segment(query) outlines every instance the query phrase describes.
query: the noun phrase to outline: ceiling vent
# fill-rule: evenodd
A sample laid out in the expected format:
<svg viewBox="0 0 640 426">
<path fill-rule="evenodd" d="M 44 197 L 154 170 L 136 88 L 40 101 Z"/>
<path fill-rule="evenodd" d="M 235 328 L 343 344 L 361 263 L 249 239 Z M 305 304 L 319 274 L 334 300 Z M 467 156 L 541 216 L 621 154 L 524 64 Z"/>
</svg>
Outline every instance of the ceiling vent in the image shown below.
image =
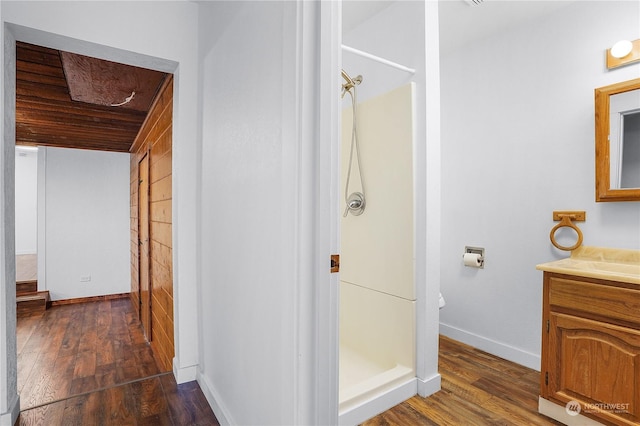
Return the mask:
<svg viewBox="0 0 640 426">
<path fill-rule="evenodd" d="M 466 3 L 471 6 L 476 6 L 480 5 L 485 1 L 483 0 L 464 0 L 465 2 Z"/>
</svg>

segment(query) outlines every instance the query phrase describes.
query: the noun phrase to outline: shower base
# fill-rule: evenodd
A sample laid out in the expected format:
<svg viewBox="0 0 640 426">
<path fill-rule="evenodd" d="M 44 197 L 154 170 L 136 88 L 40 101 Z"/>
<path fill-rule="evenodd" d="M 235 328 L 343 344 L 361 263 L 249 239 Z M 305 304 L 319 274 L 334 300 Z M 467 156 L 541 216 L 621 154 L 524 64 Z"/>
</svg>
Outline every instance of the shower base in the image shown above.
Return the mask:
<svg viewBox="0 0 640 426">
<path fill-rule="evenodd" d="M 345 345 L 340 345 L 339 414 L 339 425 L 351 425 L 358 424 L 395 405 L 411 397 L 417 393 L 417 383 L 414 371 L 411 367 L 395 364 L 389 364 L 377 363 L 366 356 Z"/>
</svg>

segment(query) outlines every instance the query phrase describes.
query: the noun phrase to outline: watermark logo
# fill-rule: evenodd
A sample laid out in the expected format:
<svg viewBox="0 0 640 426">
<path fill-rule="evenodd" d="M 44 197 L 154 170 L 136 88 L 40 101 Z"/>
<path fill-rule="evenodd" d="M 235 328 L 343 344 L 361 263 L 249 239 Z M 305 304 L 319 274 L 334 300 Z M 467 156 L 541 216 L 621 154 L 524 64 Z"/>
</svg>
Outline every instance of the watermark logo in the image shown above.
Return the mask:
<svg viewBox="0 0 640 426">
<path fill-rule="evenodd" d="M 585 403 L 583 409 L 584 413 L 595 413 L 606 412 L 618 414 L 628 414 L 630 403 Z"/>
<path fill-rule="evenodd" d="M 581 410 L 581 406 L 579 402 L 575 400 L 572 400 L 567 403 L 565 407 L 566 413 L 570 416 L 576 416 L 580 414 Z"/>
<path fill-rule="evenodd" d="M 582 405 L 577 400 L 572 400 L 567 403 L 565 407 L 566 413 L 571 416 L 578 416 L 581 412 L 588 413 L 600 413 L 605 412 L 619 414 L 628 414 L 630 405 L 629 403 L 585 403 Z"/>
</svg>

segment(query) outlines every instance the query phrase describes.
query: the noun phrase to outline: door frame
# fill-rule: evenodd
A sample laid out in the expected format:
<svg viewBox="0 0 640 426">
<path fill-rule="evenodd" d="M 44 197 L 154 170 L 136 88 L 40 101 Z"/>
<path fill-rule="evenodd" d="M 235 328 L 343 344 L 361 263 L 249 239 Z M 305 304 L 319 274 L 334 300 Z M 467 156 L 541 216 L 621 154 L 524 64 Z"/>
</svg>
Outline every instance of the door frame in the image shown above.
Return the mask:
<svg viewBox="0 0 640 426">
<path fill-rule="evenodd" d="M 150 151 L 149 149 L 139 158 L 137 167 L 138 175 L 138 255 L 138 310 L 139 318 L 143 326 L 143 329 L 148 341 L 151 342 L 153 337 L 151 324 L 152 310 L 152 291 L 151 268 L 150 222 L 150 184 L 149 180 L 150 164 Z M 142 217 L 141 188 L 143 181 L 141 178 L 142 162 L 146 162 L 146 207 L 147 265 L 147 276 L 148 298 L 147 303 L 148 317 L 145 325 L 143 308 L 142 273 L 142 264 L 143 242 L 141 236 L 141 232 L 143 228 Z M 135 153 L 130 155 L 136 155 Z"/>
<path fill-rule="evenodd" d="M 339 253 L 340 216 L 338 212 L 340 203 L 340 154 L 340 116 L 339 99 L 342 31 L 341 24 L 342 1 L 321 2 L 319 6 L 319 27 L 315 35 L 318 39 L 320 66 L 316 68 L 316 76 L 319 82 L 318 140 L 316 166 L 320 184 L 316 186 L 316 199 L 318 203 L 316 229 L 316 249 L 319 256 L 316 261 L 316 284 L 315 297 L 317 346 L 315 352 L 317 358 L 315 375 L 316 379 L 316 424 L 338 424 L 339 400 L 339 273 L 330 273 L 330 255 Z"/>
<path fill-rule="evenodd" d="M 14 170 L 15 166 L 15 47 L 16 40 L 134 65 L 175 74 L 174 86 L 181 89 L 173 101 L 174 113 L 183 112 L 173 127 L 173 139 L 183 141 L 173 158 L 172 170 L 174 175 L 180 175 L 180 184 L 173 180 L 173 196 L 180 209 L 179 215 L 173 210 L 174 318 L 174 339 L 176 352 L 173 361 L 173 372 L 177 382 L 182 383 L 196 379 L 198 358 L 197 334 L 192 331 L 198 326 L 196 310 L 188 308 L 197 303 L 194 259 L 192 246 L 197 237 L 194 225 L 196 216 L 194 195 L 190 189 L 196 182 L 195 167 L 198 147 L 193 123 L 197 121 L 192 100 L 197 97 L 197 53 L 174 46 L 150 52 L 145 45 L 134 52 L 120 46 L 120 41 L 107 37 L 105 43 L 71 37 L 74 28 L 64 29 L 54 22 L 53 31 L 59 29 L 59 33 L 42 30 L 38 19 L 32 19 L 19 8 L 16 18 L 18 23 L 11 22 L 0 5 L 0 22 L 3 42 L 0 48 L 0 59 L 3 63 L 3 71 L 0 83 L 0 96 L 3 107 L 2 114 L 5 119 L 2 134 L 0 160 L 3 186 L 0 190 L 0 287 L 0 305 L 2 309 L 0 325 L 0 424 L 12 424 L 19 413 L 19 397 L 17 393 L 16 322 L 15 286 L 10 286 L 11 281 L 15 282 L 14 211 L 15 207 L 13 186 L 15 182 Z M 191 32 L 184 37 L 183 46 L 196 41 L 196 34 Z M 180 157 L 180 167 L 176 166 L 176 157 Z M 60 22 L 69 16 L 61 14 Z M 159 28 L 151 27 L 156 33 Z"/>
</svg>

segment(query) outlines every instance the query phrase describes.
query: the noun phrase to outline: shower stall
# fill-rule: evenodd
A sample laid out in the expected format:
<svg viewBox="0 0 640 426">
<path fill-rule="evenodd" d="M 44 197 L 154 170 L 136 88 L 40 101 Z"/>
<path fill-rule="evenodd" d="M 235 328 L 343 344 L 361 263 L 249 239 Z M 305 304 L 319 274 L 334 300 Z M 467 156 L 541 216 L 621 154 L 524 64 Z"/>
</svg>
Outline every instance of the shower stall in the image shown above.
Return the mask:
<svg viewBox="0 0 640 426">
<path fill-rule="evenodd" d="M 367 75 L 351 78 L 348 72 L 343 72 L 342 159 L 341 185 L 342 189 L 341 253 L 339 328 L 340 339 L 339 358 L 339 424 L 356 424 L 416 394 L 416 296 L 414 280 L 414 193 L 413 156 L 414 134 L 414 84 L 410 83 L 361 102 L 357 101 L 358 84 L 367 85 Z"/>
<path fill-rule="evenodd" d="M 337 106 L 342 108 L 339 141 L 334 146 L 339 152 L 340 179 L 336 179 L 336 227 L 339 231 L 336 248 L 340 254 L 340 270 L 337 278 L 339 352 L 338 424 L 356 425 L 417 394 L 427 396 L 440 390 L 440 376 L 437 371 L 439 266 L 440 262 L 440 168 L 438 3 L 432 2 L 399 1 L 383 2 L 373 1 L 340 1 L 342 29 L 339 39 L 341 53 L 336 62 L 334 80 L 343 69 L 346 75 L 331 89 Z M 353 89 L 356 95 L 356 144 L 353 140 L 353 106 L 346 88 Z"/>
</svg>

